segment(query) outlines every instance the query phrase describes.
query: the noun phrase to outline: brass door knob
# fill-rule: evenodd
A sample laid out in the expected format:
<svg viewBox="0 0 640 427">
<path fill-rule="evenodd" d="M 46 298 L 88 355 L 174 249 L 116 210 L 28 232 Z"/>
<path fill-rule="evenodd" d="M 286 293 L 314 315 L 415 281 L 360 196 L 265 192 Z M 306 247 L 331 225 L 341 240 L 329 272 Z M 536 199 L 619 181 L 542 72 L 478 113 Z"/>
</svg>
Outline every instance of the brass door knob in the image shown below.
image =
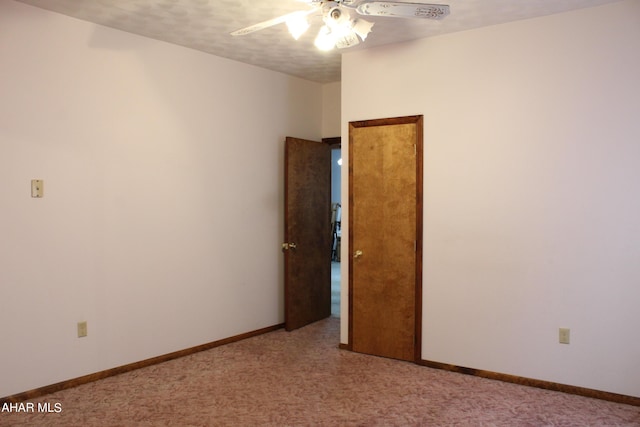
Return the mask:
<svg viewBox="0 0 640 427">
<path fill-rule="evenodd" d="M 293 242 L 289 243 L 285 242 L 284 244 L 283 242 L 281 248 L 283 253 L 284 252 L 290 249 L 295 251 L 297 248 L 297 247 L 296 243 Z"/>
</svg>

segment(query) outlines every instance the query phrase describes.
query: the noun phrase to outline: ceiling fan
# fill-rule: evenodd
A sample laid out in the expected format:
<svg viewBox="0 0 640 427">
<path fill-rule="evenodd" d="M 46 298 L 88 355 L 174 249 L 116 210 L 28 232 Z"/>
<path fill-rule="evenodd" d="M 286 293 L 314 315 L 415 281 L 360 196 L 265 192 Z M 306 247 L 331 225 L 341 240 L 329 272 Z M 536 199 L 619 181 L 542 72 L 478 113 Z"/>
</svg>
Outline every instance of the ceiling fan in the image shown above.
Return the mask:
<svg viewBox="0 0 640 427">
<path fill-rule="evenodd" d="M 291 34 L 297 40 L 309 27 L 307 17 L 313 14 L 320 14 L 324 22 L 315 40 L 315 46 L 322 50 L 329 50 L 335 48 L 347 48 L 356 45 L 365 40 L 374 24 L 359 17 L 355 18 L 351 15 L 426 19 L 441 20 L 449 14 L 449 6 L 442 4 L 418 3 L 366 0 L 297 0 L 309 4 L 312 8 L 308 10 L 297 11 L 246 27 L 232 32 L 231 36 L 240 36 L 248 34 L 285 22 Z"/>
</svg>

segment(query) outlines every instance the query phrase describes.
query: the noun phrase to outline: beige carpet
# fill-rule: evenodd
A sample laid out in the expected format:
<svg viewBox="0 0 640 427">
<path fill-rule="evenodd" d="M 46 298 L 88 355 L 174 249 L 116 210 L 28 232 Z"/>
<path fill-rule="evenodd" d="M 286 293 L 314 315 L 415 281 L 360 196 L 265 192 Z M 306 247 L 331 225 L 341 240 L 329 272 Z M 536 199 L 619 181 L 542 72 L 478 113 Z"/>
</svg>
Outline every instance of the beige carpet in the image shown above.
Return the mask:
<svg viewBox="0 0 640 427">
<path fill-rule="evenodd" d="M 291 333 L 282 330 L 46 396 L 30 403 L 46 402 L 62 410 L 58 413 L 0 413 L 0 426 L 336 426 L 640 426 L 640 408 L 432 369 L 409 363 L 368 356 L 337 349 L 339 338 L 339 318 L 330 318 Z"/>
</svg>

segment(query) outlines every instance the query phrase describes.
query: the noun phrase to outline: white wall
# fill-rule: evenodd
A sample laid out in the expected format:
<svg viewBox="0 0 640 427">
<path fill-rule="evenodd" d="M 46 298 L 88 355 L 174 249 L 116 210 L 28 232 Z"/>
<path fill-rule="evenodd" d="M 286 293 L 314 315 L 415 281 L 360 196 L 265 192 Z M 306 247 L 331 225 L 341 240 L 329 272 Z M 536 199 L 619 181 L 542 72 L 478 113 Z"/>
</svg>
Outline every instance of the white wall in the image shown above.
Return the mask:
<svg viewBox="0 0 640 427">
<path fill-rule="evenodd" d="M 348 136 L 348 121 L 420 114 L 425 116 L 423 359 L 640 397 L 640 308 L 640 120 L 640 1 L 630 0 L 598 7 L 343 55 L 342 134 Z M 558 344 L 558 327 L 571 327 L 571 345 Z M 343 310 L 348 298 L 346 263 L 343 271 Z M 347 342 L 347 318 L 344 309 L 341 342 Z M 346 176 L 343 182 L 343 198 L 347 198 Z M 345 144 L 342 159 L 349 155 Z M 346 211 L 343 224 L 349 224 Z"/>
<path fill-rule="evenodd" d="M 279 246 L 283 233 L 283 142 L 286 135 L 319 140 L 322 136 L 322 85 L 88 23 L 10 1 L 0 2 L 0 321 L 3 326 L 0 360 L 0 397 L 280 323 L 283 319 L 282 261 Z M 30 179 L 44 179 L 44 199 L 30 198 Z M 76 338 L 76 322 L 87 320 L 89 337 Z"/>
<path fill-rule="evenodd" d="M 324 84 L 322 90 L 323 96 L 322 125 L 322 138 L 331 138 L 341 136 L 341 82 L 336 82 L 334 83 Z"/>
</svg>

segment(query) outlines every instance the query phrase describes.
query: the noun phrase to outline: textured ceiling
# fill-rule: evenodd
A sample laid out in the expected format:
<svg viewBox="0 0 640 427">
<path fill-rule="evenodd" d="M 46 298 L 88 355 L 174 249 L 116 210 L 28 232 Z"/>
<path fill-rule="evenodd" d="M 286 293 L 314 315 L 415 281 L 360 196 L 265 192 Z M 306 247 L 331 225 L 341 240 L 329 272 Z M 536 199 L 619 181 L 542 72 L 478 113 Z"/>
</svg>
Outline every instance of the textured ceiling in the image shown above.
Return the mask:
<svg viewBox="0 0 640 427">
<path fill-rule="evenodd" d="M 216 55 L 322 83 L 340 81 L 341 49 L 322 53 L 312 43 L 322 23 L 321 16 L 311 16 L 311 28 L 297 42 L 289 35 L 286 26 L 282 24 L 243 36 L 231 37 L 229 32 L 297 10 L 307 10 L 311 7 L 302 0 L 16 0 L 21 2 L 98 24 L 210 53 Z M 551 14 L 618 1 L 618 0 L 431 0 L 432 3 L 450 4 L 451 14 L 442 21 L 371 17 L 366 18 L 375 24 L 366 41 L 348 51 L 415 39 Z"/>
</svg>

